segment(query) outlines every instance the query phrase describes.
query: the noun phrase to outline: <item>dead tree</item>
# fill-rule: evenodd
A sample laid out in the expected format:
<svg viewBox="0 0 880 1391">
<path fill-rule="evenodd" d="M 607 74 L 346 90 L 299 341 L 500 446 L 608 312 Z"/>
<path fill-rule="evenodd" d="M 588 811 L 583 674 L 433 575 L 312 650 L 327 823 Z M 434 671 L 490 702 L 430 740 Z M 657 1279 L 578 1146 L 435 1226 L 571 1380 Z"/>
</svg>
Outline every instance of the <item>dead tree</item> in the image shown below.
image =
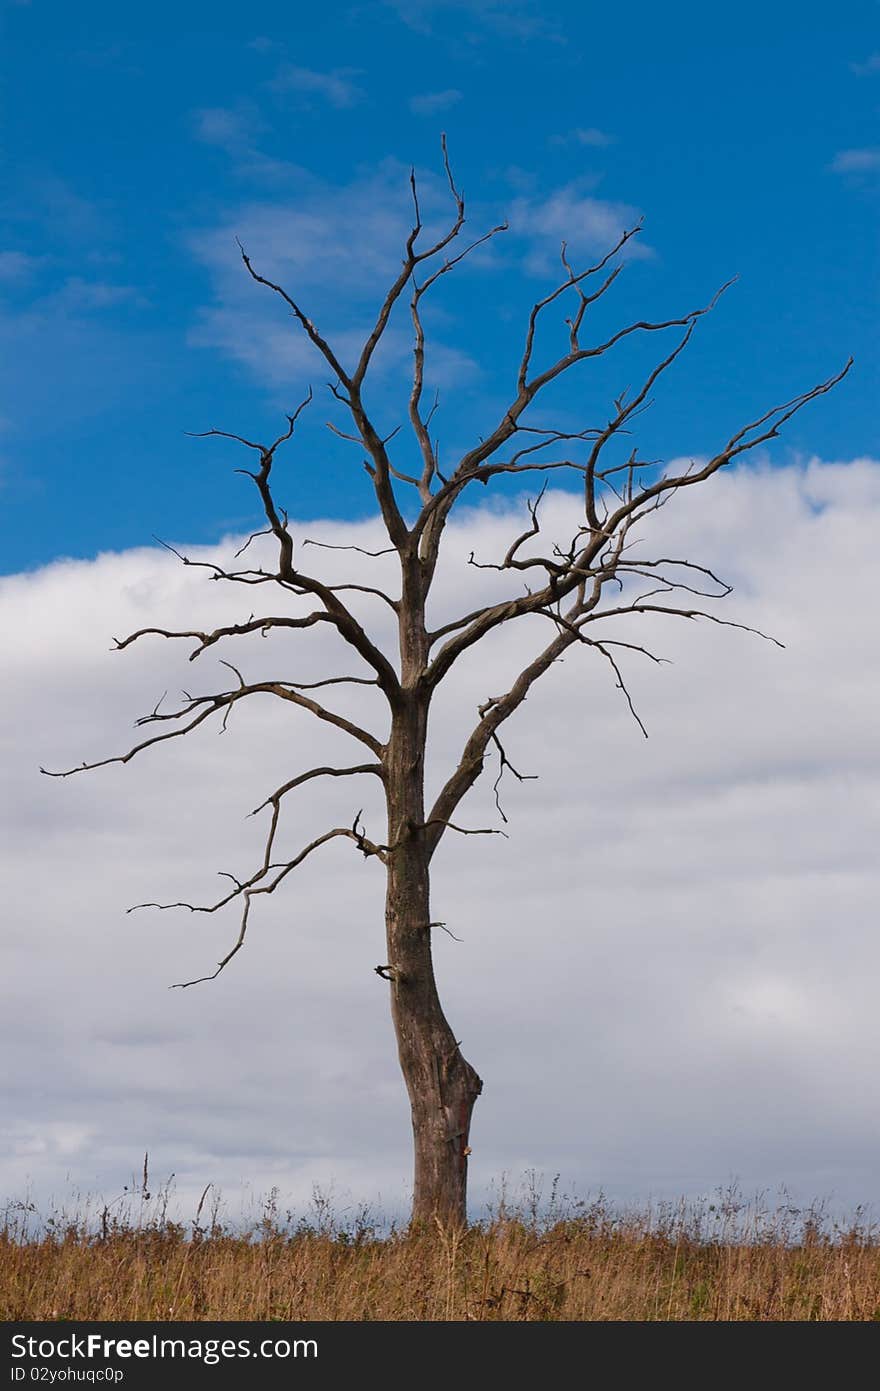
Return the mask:
<svg viewBox="0 0 880 1391">
<path fill-rule="evenodd" d="M 423 299 L 470 253 L 507 228 L 505 223 L 462 245 L 466 205 L 451 173 L 444 142 L 444 164 L 453 210 L 448 231 L 426 246 L 415 177 L 411 177 L 413 216 L 401 266 L 353 367 L 345 364 L 297 298 L 257 270 L 242 247 L 243 265 L 255 282 L 280 300 L 331 372 L 330 391 L 351 418 L 343 435 L 359 445 L 399 576 L 399 592 L 316 579 L 295 558 L 290 526 L 273 493 L 273 469 L 312 391 L 270 445 L 213 428 L 207 434 L 237 440 L 256 460 L 246 472 L 256 487 L 277 557 L 272 569 L 206 567 L 215 580 L 271 588 L 280 608 L 213 631 L 139 630 L 116 642 L 119 651 L 150 635 L 194 641 L 190 658 L 245 634 L 328 625 L 359 660 L 366 675 L 332 675 L 309 686 L 289 680 L 248 682 L 230 662 L 233 684 L 211 695 L 189 697 L 174 711 L 155 709 L 139 723 L 160 729 L 122 755 L 52 775 L 59 776 L 129 759 L 149 747 L 189 733 L 256 693 L 290 702 L 359 745 L 364 762 L 311 768 L 282 780 L 261 806 L 270 820 L 261 864 L 203 912 L 238 903 L 242 909 L 236 941 L 207 980 L 214 979 L 243 947 L 254 899 L 274 892 L 305 859 L 333 839 L 344 838 L 383 867 L 386 878 L 386 961 L 376 972 L 388 982 L 401 1067 L 411 1103 L 415 1153 L 413 1218 L 464 1223 L 471 1114 L 482 1085 L 445 1017 L 435 984 L 429 878 L 432 859 L 446 831 L 462 831 L 456 812 L 492 756 L 499 771 L 521 777 L 508 758 L 498 733 L 539 679 L 576 643 L 601 656 L 632 708 L 617 656 L 622 648 L 652 655 L 642 643 L 603 638 L 599 621 L 647 613 L 732 623 L 700 608 L 700 599 L 730 592 L 711 571 L 686 558 L 645 557 L 633 549 L 634 529 L 682 489 L 696 486 L 771 438 L 807 403 L 831 390 L 850 368 L 763 414 L 732 435 L 707 461 L 671 474 L 617 447 L 650 402 L 650 394 L 719 299 L 671 319 L 631 322 L 597 343 L 586 339 L 591 307 L 609 291 L 623 268 L 620 254 L 640 227 L 629 229 L 597 263 L 576 271 L 562 245 L 560 280 L 529 312 L 516 380 L 503 413 L 456 463 L 443 472 L 431 427 L 436 401 L 426 410 Z M 545 544 L 539 515 L 543 488 L 528 506 L 528 523 L 497 561 L 470 560 L 510 575 L 510 589 L 504 601 L 485 603 L 432 630 L 425 617 L 449 513 L 474 486 L 505 476 L 548 479 L 555 474 L 576 479 L 584 511 L 569 543 Z M 502 626 L 536 614 L 547 620 L 548 636 L 507 689 L 480 704 L 472 731 L 432 806 L 424 804 L 428 715 L 435 692 L 461 656 Z M 671 333 L 676 339 L 634 392 L 618 395 L 604 424 L 573 432 L 527 424 L 527 413 L 549 385 L 635 336 Z M 284 800 L 313 778 L 379 778 L 388 810 L 385 839 L 370 840 L 360 818 L 325 831 L 287 861 L 272 858 Z M 365 404 L 365 382 L 393 311 L 408 302 L 413 334 L 413 369 L 406 410 L 421 461 L 415 473 L 403 472 Z M 374 684 L 387 702 L 387 727 L 377 733 L 336 712 L 315 689 L 346 683 Z M 398 651 L 388 656 L 353 611 L 347 592 L 360 591 L 391 607 L 397 619 Z M 536 334 L 548 311 L 568 306 L 562 351 L 548 363 L 536 362 Z"/>
</svg>

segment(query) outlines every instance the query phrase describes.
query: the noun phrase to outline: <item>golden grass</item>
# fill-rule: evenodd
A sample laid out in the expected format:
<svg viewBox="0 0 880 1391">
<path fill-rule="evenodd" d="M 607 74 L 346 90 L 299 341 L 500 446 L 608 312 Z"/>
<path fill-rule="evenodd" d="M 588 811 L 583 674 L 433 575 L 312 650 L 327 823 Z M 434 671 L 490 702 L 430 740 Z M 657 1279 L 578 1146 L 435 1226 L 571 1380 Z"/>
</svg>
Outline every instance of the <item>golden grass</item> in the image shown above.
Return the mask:
<svg viewBox="0 0 880 1391">
<path fill-rule="evenodd" d="M 279 1217 L 276 1194 L 246 1231 L 220 1222 L 217 1210 L 206 1224 L 169 1221 L 166 1200 L 149 1210 L 142 1195 L 123 1214 L 93 1208 L 91 1215 L 41 1218 L 28 1203 L 10 1204 L 0 1234 L 0 1319 L 12 1320 L 543 1320 L 880 1320 L 880 1239 L 860 1214 L 845 1227 L 826 1220 L 818 1210 L 800 1212 L 785 1203 L 768 1212 L 760 1203 L 744 1204 L 730 1192 L 713 1201 L 637 1213 L 617 1213 L 603 1200 L 560 1208 L 553 1203 L 542 1218 L 534 1207 L 512 1214 L 501 1206 L 492 1219 L 463 1232 L 436 1230 L 378 1235 L 365 1216 L 346 1230 L 337 1227 L 325 1207 L 311 1223 Z"/>
</svg>

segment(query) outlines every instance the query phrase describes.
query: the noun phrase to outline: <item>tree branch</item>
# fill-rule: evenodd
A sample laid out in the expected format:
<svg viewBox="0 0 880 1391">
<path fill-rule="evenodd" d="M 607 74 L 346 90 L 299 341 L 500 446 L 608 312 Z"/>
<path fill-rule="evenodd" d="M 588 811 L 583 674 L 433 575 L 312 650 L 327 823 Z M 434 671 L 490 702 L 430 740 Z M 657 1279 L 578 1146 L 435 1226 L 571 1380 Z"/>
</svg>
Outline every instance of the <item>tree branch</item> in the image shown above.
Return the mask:
<svg viewBox="0 0 880 1391">
<path fill-rule="evenodd" d="M 385 773 L 381 763 L 359 765 L 346 768 L 338 768 L 325 766 L 313 768 L 297 776 L 283 784 L 253 810 L 249 815 L 253 816 L 270 805 L 276 805 L 288 792 L 305 783 L 319 777 L 343 777 L 361 774 L 373 774 L 384 780 Z"/>
<path fill-rule="evenodd" d="M 208 648 L 226 637 L 245 635 L 260 631 L 264 636 L 273 628 L 304 629 L 320 622 L 333 622 L 329 613 L 318 611 L 303 617 L 273 616 L 251 619 L 245 623 L 229 625 L 216 629 L 209 633 L 195 630 L 169 630 L 156 627 L 150 627 L 138 630 L 121 640 L 114 638 L 114 650 L 120 651 L 147 635 L 157 635 L 168 639 L 189 638 L 198 639 L 198 645 L 190 655 L 188 660 L 192 661 Z"/>
<path fill-rule="evenodd" d="M 153 907 L 160 909 L 179 907 L 187 908 L 191 911 L 213 913 L 237 896 L 243 897 L 243 906 L 238 935 L 232 947 L 219 962 L 215 970 L 203 976 L 177 983 L 170 988 L 184 988 L 216 979 L 244 945 L 248 924 L 252 898 L 258 894 L 271 894 L 295 868 L 299 867 L 314 851 L 333 839 L 341 837 L 357 839 L 355 832 L 350 828 L 334 828 L 311 842 L 297 856 L 280 867 L 269 864 L 269 854 L 277 822 L 277 811 L 267 841 L 265 863 L 250 880 L 237 885 L 234 891 L 214 905 L 204 908 L 185 903 L 169 904 L 135 904 L 135 908 Z M 279 868 L 278 874 L 269 882 L 265 884 L 258 882 L 273 868 Z"/>
<path fill-rule="evenodd" d="M 293 688 L 296 683 L 276 682 L 244 683 L 237 671 L 241 684 L 237 690 L 204 696 L 188 697 L 186 706 L 181 710 L 160 714 L 156 706 L 150 715 L 139 718 L 138 725 L 183 719 L 201 706 L 205 707 L 189 724 L 162 734 L 156 735 L 134 746 L 123 755 L 110 757 L 62 771 L 53 772 L 41 767 L 40 772 L 48 776 L 62 778 L 115 763 L 128 763 L 136 754 L 156 744 L 187 734 L 203 723 L 212 715 L 227 710 L 239 700 L 257 693 L 270 694 L 295 704 L 363 743 L 380 759 L 384 753 L 384 745 L 370 733 L 346 718 L 330 710 Z"/>
<path fill-rule="evenodd" d="M 577 640 L 576 635 L 564 630 L 521 672 L 507 693 L 486 702 L 480 709 L 480 719 L 466 743 L 458 765 L 438 795 L 428 816 L 428 824 L 431 828 L 427 837 L 429 856 L 433 854 L 447 824 L 464 796 L 480 775 L 487 746 L 501 724 L 522 704 L 535 681 Z"/>
<path fill-rule="evenodd" d="M 392 706 L 400 700 L 400 686 L 395 671 L 382 652 L 368 637 L 362 626 L 338 596 L 334 588 L 299 570 L 294 566 L 293 545 L 286 514 L 279 516 L 271 490 L 271 473 L 275 451 L 279 443 L 291 437 L 298 416 L 312 399 L 312 390 L 289 419 L 289 430 L 268 448 L 245 440 L 246 445 L 260 452 L 260 466 L 258 471 L 240 470 L 253 480 L 259 492 L 271 533 L 276 537 L 279 547 L 279 564 L 277 579 L 297 592 L 315 596 L 323 604 L 328 620 L 334 624 L 340 634 L 376 672 L 381 686 Z M 396 602 L 380 590 L 370 590 L 386 601 L 393 609 Z M 217 567 L 211 567 L 223 578 L 232 578 Z M 181 555 L 185 564 L 190 562 Z"/>
<path fill-rule="evenodd" d="M 433 688 L 461 654 L 499 624 L 524 615 L 538 612 L 574 593 L 588 575 L 595 578 L 590 607 L 596 608 L 603 585 L 617 579 L 624 542 L 630 528 L 680 488 L 704 481 L 739 454 L 756 447 L 778 432 L 779 427 L 809 402 L 829 391 L 846 376 L 853 362 L 850 358 L 840 371 L 807 392 L 767 412 L 732 436 L 724 450 L 712 457 L 703 468 L 659 480 L 636 491 L 631 487 L 616 509 L 601 521 L 595 514 L 588 521 L 585 544 L 560 572 L 551 572 L 548 583 L 540 590 L 478 609 L 431 634 L 432 643 L 445 634 L 453 633 L 429 666 L 425 676 L 426 683 Z M 649 383 L 673 361 L 688 340 L 690 329 L 674 352 L 653 370 Z M 611 557 L 593 569 L 605 546 L 612 545 Z M 643 400 L 647 385 L 622 413 Z M 432 499 L 433 504 L 441 494 L 437 492 Z"/>
</svg>

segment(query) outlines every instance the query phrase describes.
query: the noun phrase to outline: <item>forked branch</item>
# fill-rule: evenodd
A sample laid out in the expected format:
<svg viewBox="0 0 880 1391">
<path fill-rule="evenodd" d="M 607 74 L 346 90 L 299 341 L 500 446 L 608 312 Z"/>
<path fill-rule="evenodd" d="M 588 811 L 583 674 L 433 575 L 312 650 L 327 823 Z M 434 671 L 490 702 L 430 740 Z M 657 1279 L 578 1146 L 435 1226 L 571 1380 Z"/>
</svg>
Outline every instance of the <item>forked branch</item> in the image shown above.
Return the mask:
<svg viewBox="0 0 880 1391">
<path fill-rule="evenodd" d="M 497 811 L 506 825 L 499 792 L 505 772 L 523 783 L 499 738 L 500 727 L 520 708 L 534 686 L 574 644 L 595 649 L 609 667 L 634 720 L 646 735 L 617 656 L 628 651 L 662 662 L 642 643 L 602 635 L 598 620 L 658 614 L 738 628 L 782 646 L 777 638 L 694 605 L 691 599 L 722 599 L 732 591 L 709 567 L 687 560 L 642 555 L 639 528 L 683 488 L 694 486 L 773 438 L 804 406 L 833 389 L 850 371 L 851 359 L 835 375 L 751 420 L 704 462 L 665 474 L 626 439 L 648 408 L 657 382 L 678 362 L 701 320 L 713 310 L 730 281 L 706 303 L 679 316 L 631 321 L 609 335 L 587 339 L 592 307 L 610 291 L 624 269 L 621 255 L 641 225 L 624 230 L 604 257 L 577 271 L 563 242 L 560 279 L 530 307 L 515 378 L 502 411 L 444 475 L 431 429 L 440 396 L 425 409 L 427 364 L 423 307 L 426 294 L 506 228 L 504 221 L 468 241 L 459 238 L 466 221 L 465 200 L 454 180 L 444 136 L 441 155 L 452 208 L 446 228 L 426 242 L 418 186 L 411 173 L 412 218 L 399 267 L 353 365 L 347 365 L 293 293 L 258 270 L 239 242 L 248 276 L 281 300 L 332 374 L 330 393 L 349 414 L 344 427 L 328 422 L 333 433 L 358 445 L 389 543 L 372 548 L 304 540 L 301 544 L 373 558 L 396 555 L 400 582 L 393 594 L 355 578 L 326 582 L 299 565 L 288 514 L 275 498 L 275 463 L 313 397 L 311 388 L 271 444 L 215 427 L 200 434 L 232 441 L 251 453 L 253 467 L 239 469 L 257 488 L 264 521 L 238 548 L 236 561 L 258 537 L 271 537 L 272 568 L 226 569 L 213 560 L 191 559 L 163 541 L 166 549 L 215 580 L 276 587 L 284 601 L 305 599 L 308 612 L 273 612 L 211 629 L 146 627 L 113 642 L 120 651 L 151 635 L 193 642 L 189 660 L 232 638 L 300 632 L 327 623 L 365 663 L 369 675 L 328 675 L 322 679 L 249 682 L 228 662 L 238 686 L 208 695 L 183 694 L 183 704 L 165 710 L 165 695 L 137 725 L 164 727 L 121 754 L 48 775 L 57 777 L 122 762 L 156 744 L 187 735 L 218 714 L 222 729 L 237 703 L 258 693 L 287 701 L 367 747 L 372 761 L 349 766 L 320 765 L 286 778 L 250 813 L 271 812 L 261 865 L 212 904 L 137 905 L 215 913 L 234 900 L 243 905 L 238 937 L 215 971 L 199 980 L 214 979 L 243 946 L 253 897 L 274 892 L 301 863 L 331 839 L 348 839 L 365 856 L 389 865 L 404 847 L 422 845 L 429 860 L 447 830 L 467 836 L 506 833 L 495 828 L 465 828 L 454 819 L 457 808 L 482 771 L 487 753 L 498 751 L 499 765 L 493 788 Z M 506 691 L 483 702 L 459 760 L 426 815 L 419 786 L 415 812 L 401 816 L 402 781 L 424 766 L 424 746 L 395 761 L 390 752 L 402 730 L 426 730 L 433 693 L 461 657 L 502 625 L 528 616 L 551 621 L 554 635 L 524 665 Z M 447 518 L 473 483 L 528 473 L 542 475 L 523 525 L 496 560 L 470 559 L 471 566 L 511 575 L 511 590 L 428 630 L 426 614 Z M 358 814 L 350 826 L 333 827 L 286 861 L 273 858 L 283 799 L 314 780 L 364 775 L 380 778 L 393 831 L 384 845 L 367 837 Z M 656 335 L 667 345 L 635 390 L 620 392 L 599 418 L 578 429 L 551 429 L 528 414 L 551 385 L 634 337 Z M 396 454 L 398 428 L 379 430 L 364 401 L 368 373 L 397 307 L 409 304 L 414 358 L 406 412 L 421 460 L 414 469 Z M 375 686 L 385 699 L 390 725 L 387 742 L 308 693 L 334 685 Z M 547 483 L 556 475 L 576 478 L 582 504 L 562 540 L 548 537 L 544 529 Z M 348 605 L 351 594 L 378 600 L 395 615 L 398 645 L 393 661 Z M 564 340 L 543 364 L 536 359 L 546 314 L 564 310 Z M 415 488 L 418 501 L 404 515 L 399 485 Z"/>
</svg>

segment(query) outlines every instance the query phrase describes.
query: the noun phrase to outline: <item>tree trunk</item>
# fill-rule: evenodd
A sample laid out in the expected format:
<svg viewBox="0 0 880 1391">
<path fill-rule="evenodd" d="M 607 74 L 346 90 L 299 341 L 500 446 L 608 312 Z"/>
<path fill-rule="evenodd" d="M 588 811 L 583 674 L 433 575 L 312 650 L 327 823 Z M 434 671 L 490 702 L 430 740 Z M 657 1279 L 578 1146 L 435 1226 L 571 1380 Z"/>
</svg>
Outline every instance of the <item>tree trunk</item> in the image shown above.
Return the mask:
<svg viewBox="0 0 880 1391">
<path fill-rule="evenodd" d="M 424 829 L 424 763 L 427 717 L 426 705 L 413 699 L 394 720 L 387 754 L 388 846 L 386 926 L 392 1014 L 401 1067 L 410 1099 L 414 1139 L 413 1223 L 433 1222 L 437 1217 L 445 1224 L 466 1224 L 466 1188 L 471 1114 L 483 1082 L 465 1060 L 443 1012 L 437 992 L 432 959 L 428 853 Z"/>
</svg>

